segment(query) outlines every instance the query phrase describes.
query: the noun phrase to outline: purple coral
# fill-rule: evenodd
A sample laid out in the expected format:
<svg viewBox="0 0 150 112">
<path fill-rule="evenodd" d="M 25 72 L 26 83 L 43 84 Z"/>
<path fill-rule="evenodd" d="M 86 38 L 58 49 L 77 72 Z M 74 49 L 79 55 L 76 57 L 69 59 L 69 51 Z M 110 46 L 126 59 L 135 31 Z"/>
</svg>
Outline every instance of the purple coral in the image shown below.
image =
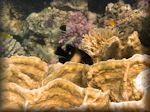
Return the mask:
<svg viewBox="0 0 150 112">
<path fill-rule="evenodd" d="M 54 22 L 54 21 L 52 17 L 49 17 L 47 21 L 45 22 L 46 26 L 51 28 L 52 26 L 53 28 Z"/>
<path fill-rule="evenodd" d="M 93 26 L 82 13 L 78 11 L 79 12 L 74 12 L 70 14 L 68 21 L 66 25 L 66 32 L 62 35 L 60 39 L 59 44 L 63 45 L 70 44 L 76 47 L 81 43 L 82 37 L 84 34 L 88 33 L 91 28 L 93 28 Z"/>
</svg>

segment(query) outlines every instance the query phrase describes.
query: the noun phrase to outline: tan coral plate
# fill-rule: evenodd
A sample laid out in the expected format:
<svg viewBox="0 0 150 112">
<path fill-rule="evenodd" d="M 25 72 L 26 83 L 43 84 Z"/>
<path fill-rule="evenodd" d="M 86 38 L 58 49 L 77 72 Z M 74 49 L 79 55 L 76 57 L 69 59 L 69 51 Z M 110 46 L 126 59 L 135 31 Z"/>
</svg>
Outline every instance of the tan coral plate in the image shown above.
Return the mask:
<svg viewBox="0 0 150 112">
<path fill-rule="evenodd" d="M 11 110 L 15 110 L 19 112 L 34 111 L 64 111 L 62 112 L 70 111 L 74 111 L 78 112 L 82 111 L 86 112 L 105 111 L 124 112 L 122 111 L 133 112 L 143 112 L 150 111 L 150 68 L 149 70 L 150 62 L 150 57 L 147 55 L 141 55 L 137 54 L 132 57 L 128 59 L 102 61 L 93 65 L 88 65 L 72 62 L 68 62 L 64 64 L 60 64 L 60 63 L 49 65 L 36 57 L 14 56 L 7 58 L 2 58 L 1 61 L 1 91 L 1 103 L 0 112 Z"/>
</svg>

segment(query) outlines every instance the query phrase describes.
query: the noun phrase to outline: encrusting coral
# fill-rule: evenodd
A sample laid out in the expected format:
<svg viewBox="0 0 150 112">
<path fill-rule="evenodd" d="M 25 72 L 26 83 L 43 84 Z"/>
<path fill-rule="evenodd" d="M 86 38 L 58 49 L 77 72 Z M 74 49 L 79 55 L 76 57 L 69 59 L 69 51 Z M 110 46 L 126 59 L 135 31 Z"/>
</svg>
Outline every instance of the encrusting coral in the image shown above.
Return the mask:
<svg viewBox="0 0 150 112">
<path fill-rule="evenodd" d="M 60 10 L 56 8 L 52 7 L 47 7 L 49 8 L 46 8 L 40 12 L 38 13 L 31 13 L 26 19 L 27 22 L 29 26 L 29 30 L 37 34 L 47 35 L 51 37 L 49 38 L 52 38 L 52 36 L 59 27 L 67 21 L 67 19 L 68 15 L 70 14 L 62 10 Z"/>
<path fill-rule="evenodd" d="M 148 98 L 148 94 L 149 82 L 148 78 L 143 77 L 149 77 L 149 72 L 144 72 L 150 65 L 150 57 L 147 55 L 140 55 L 138 54 L 129 59 L 115 60 L 103 61 L 90 66 L 82 64 L 70 62 L 63 64 L 59 64 L 59 63 L 48 66 L 47 64 L 36 57 L 15 56 L 8 58 L 3 58 L 3 70 L 1 73 L 1 83 L 3 86 L 1 89 L 1 93 L 2 97 L 1 102 L 3 102 L 1 106 L 1 110 L 4 111 L 9 109 L 21 110 L 27 111 L 28 110 L 37 110 L 39 111 L 53 109 L 51 110 L 68 111 L 85 111 L 92 110 L 90 111 L 103 110 L 124 110 L 128 108 L 132 110 L 150 110 L 148 106 L 149 101 L 145 98 Z M 77 82 L 78 78 L 81 79 L 81 76 L 84 80 Z M 138 87 L 143 87 L 146 89 L 142 89 Z M 141 75 L 142 74 L 146 74 L 145 76 Z M 77 75 L 71 75 L 75 73 Z M 114 103 L 117 101 L 119 103 Z M 138 86 L 135 85 L 138 84 Z"/>
</svg>

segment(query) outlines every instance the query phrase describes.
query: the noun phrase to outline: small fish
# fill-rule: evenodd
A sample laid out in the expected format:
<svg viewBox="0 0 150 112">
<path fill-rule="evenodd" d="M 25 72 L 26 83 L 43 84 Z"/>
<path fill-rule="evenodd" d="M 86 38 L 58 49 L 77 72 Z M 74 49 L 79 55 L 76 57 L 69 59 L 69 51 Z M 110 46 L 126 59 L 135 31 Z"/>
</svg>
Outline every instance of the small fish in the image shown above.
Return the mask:
<svg viewBox="0 0 150 112">
<path fill-rule="evenodd" d="M 0 37 L 1 39 L 5 39 L 12 38 L 12 36 L 8 33 L 4 32 L 0 32 Z"/>
<path fill-rule="evenodd" d="M 105 20 L 104 23 L 105 26 L 109 26 L 114 28 L 115 26 L 116 28 L 117 22 L 115 20 L 110 18 L 110 19 Z"/>
</svg>

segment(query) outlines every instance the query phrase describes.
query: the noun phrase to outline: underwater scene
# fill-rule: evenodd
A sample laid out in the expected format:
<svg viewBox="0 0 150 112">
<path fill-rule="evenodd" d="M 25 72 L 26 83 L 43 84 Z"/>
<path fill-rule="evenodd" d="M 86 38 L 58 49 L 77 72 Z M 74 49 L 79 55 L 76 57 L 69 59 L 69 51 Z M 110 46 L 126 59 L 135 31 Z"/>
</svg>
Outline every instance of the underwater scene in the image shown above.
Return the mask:
<svg viewBox="0 0 150 112">
<path fill-rule="evenodd" d="M 81 112 L 150 112 L 150 0 L 0 0 L 0 112 Z"/>
</svg>

